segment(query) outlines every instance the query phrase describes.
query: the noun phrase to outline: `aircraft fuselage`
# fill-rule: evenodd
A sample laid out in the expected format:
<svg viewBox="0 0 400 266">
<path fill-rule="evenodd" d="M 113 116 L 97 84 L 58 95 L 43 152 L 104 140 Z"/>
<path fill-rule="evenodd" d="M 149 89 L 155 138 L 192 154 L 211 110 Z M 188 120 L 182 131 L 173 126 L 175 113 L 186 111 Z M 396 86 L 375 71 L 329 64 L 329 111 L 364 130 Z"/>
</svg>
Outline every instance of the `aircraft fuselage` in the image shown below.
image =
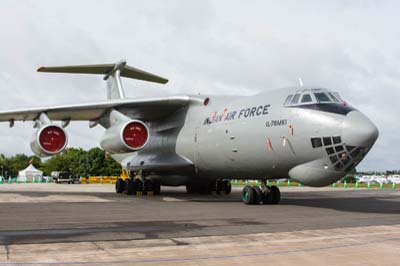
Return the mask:
<svg viewBox="0 0 400 266">
<path fill-rule="evenodd" d="M 149 123 L 152 133 L 151 140 L 146 148 L 139 152 L 142 157 L 162 150 L 172 158 L 173 153 L 192 163 L 194 167 L 183 175 L 181 170 L 174 173 L 173 169 L 165 170 L 169 174 L 161 180 L 167 185 L 181 185 L 192 181 L 223 179 L 261 179 L 292 178 L 306 185 L 315 186 L 327 185 L 338 180 L 358 164 L 376 140 L 378 132 L 372 122 L 356 109 L 348 105 L 332 95 L 331 102 L 320 103 L 314 93 L 325 93 L 329 95 L 330 91 L 320 89 L 291 88 L 277 90 L 253 96 L 202 96 L 209 99 L 207 104 L 193 104 L 183 108 L 170 118 L 160 124 L 156 122 Z M 285 102 L 289 94 L 294 96 L 300 94 L 298 103 Z M 306 93 L 312 97 L 310 102 L 300 103 Z M 134 155 L 128 155 L 123 162 L 128 163 Z"/>
</svg>

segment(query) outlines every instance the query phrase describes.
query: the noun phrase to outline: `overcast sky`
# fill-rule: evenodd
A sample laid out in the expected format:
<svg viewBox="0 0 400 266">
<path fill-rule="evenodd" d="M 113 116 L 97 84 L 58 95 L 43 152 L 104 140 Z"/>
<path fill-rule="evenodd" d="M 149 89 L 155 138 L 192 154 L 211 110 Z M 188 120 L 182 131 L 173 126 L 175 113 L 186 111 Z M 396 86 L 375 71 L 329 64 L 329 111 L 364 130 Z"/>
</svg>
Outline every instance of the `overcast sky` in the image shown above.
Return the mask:
<svg viewBox="0 0 400 266">
<path fill-rule="evenodd" d="M 125 79 L 124 83 L 127 97 L 140 97 L 181 93 L 250 94 L 298 84 L 297 78 L 301 77 L 306 85 L 316 85 L 339 91 L 345 99 L 367 115 L 379 128 L 380 136 L 373 149 L 359 166 L 357 170 L 375 170 L 400 169 L 400 136 L 399 132 L 400 100 L 400 23 L 399 15 L 400 1 L 376 1 L 188 1 L 98 1 L 30 1 L 0 0 L 0 109 L 94 101 L 106 99 L 106 93 L 102 79 L 98 76 L 43 74 L 36 73 L 36 68 L 42 65 L 85 64 L 113 62 L 125 58 L 130 65 L 167 77 L 171 81 L 166 85 L 156 85 Z M 23 152 L 30 154 L 29 141 L 33 131 L 31 122 L 18 123 L 10 130 L 6 122 L 0 125 L 0 152 L 9 155 Z M 100 126 L 90 130 L 87 123 L 74 123 L 68 127 L 69 146 L 87 148 L 98 146 L 103 130 Z"/>
</svg>

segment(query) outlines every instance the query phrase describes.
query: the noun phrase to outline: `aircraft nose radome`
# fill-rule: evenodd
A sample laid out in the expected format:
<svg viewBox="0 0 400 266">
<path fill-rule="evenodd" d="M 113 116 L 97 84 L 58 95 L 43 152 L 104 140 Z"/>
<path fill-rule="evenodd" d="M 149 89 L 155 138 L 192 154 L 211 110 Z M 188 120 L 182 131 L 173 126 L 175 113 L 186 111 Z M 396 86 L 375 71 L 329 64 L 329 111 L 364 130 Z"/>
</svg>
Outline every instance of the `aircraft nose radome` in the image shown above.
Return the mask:
<svg viewBox="0 0 400 266">
<path fill-rule="evenodd" d="M 358 111 L 353 111 L 348 113 L 345 119 L 344 119 L 342 131 L 343 140 L 347 145 L 368 147 L 369 149 L 374 144 L 379 134 L 377 127 L 368 119 L 365 115 Z"/>
</svg>

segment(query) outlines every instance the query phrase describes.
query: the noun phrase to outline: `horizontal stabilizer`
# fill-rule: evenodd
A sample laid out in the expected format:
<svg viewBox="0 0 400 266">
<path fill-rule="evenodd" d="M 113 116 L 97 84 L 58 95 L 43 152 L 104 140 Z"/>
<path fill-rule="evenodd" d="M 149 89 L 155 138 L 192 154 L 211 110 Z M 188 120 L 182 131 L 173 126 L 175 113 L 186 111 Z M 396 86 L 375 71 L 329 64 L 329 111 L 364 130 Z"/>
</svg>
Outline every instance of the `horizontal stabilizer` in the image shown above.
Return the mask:
<svg viewBox="0 0 400 266">
<path fill-rule="evenodd" d="M 123 60 L 116 64 L 108 64 L 86 65 L 63 66 L 47 67 L 41 67 L 37 69 L 38 72 L 61 73 L 87 74 L 98 74 L 105 75 L 105 80 L 117 70 L 120 70 L 120 75 L 124 77 L 140 80 L 158 83 L 164 84 L 168 82 L 168 79 L 155 75 L 133 67 L 126 65 L 126 62 Z"/>
</svg>

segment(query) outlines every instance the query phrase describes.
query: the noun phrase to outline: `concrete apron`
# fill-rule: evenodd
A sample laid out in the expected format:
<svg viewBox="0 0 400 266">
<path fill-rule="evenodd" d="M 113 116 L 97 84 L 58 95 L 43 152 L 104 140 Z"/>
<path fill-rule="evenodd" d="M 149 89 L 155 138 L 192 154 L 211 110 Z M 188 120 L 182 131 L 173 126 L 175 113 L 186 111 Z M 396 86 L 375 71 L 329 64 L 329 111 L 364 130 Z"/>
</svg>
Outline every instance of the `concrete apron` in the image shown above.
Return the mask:
<svg viewBox="0 0 400 266">
<path fill-rule="evenodd" d="M 28 244 L 0 246 L 0 265 L 154 265 L 244 265 L 252 263 L 248 265 L 399 265 L 400 243 L 400 225 L 393 225 L 389 226 L 375 226 L 322 230 L 311 230 L 276 233 L 268 233 L 237 235 L 145 240 L 80 242 L 74 243 Z"/>
</svg>

